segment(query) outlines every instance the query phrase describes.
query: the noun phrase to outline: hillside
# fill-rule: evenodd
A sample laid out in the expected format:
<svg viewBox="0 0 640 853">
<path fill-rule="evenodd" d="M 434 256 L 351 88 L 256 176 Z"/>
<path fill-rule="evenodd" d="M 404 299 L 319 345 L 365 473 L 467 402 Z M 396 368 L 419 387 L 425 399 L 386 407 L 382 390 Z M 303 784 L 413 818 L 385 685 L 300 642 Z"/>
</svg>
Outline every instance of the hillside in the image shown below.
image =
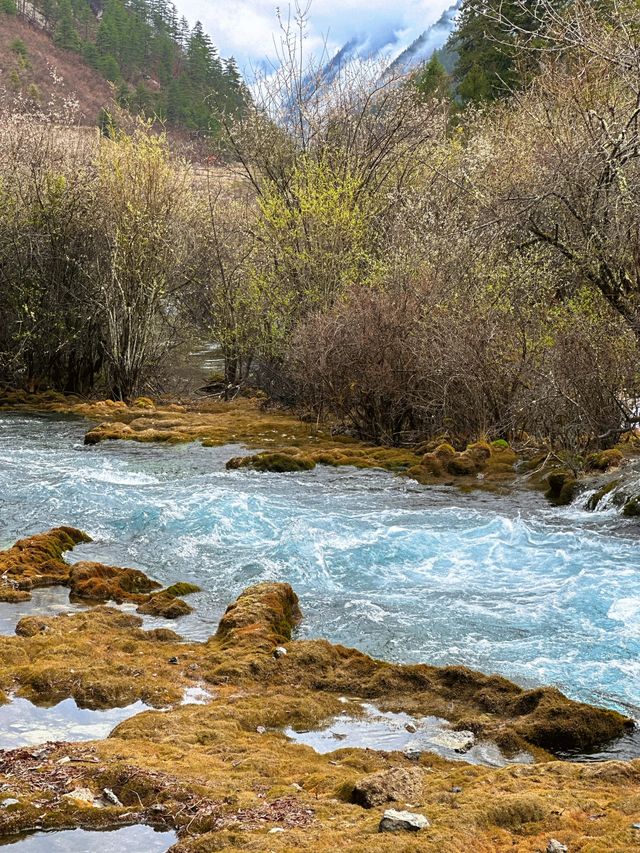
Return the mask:
<svg viewBox="0 0 640 853">
<path fill-rule="evenodd" d="M 81 61 L 77 55 L 57 47 L 46 33 L 18 17 L 0 13 L 0 103 L 13 100 L 20 95 L 42 104 L 47 104 L 56 92 L 57 97 L 76 97 L 79 107 L 78 121 L 83 124 L 95 124 L 101 109 L 109 103 L 113 97 L 112 87 L 101 75 Z M 22 52 L 18 40 L 23 44 L 26 52 Z"/>
<path fill-rule="evenodd" d="M 77 93 L 84 122 L 95 123 L 102 107 L 112 99 L 129 112 L 159 119 L 174 129 L 204 135 L 214 135 L 219 128 L 221 115 L 242 110 L 249 97 L 233 58 L 223 59 L 199 22 L 191 29 L 172 4 L 153 0 L 106 0 L 80 0 L 72 5 L 68 0 L 37 0 L 33 3 L 4 0 L 0 4 L 0 83 L 5 90 L 5 99 L 21 95 L 36 102 L 47 102 L 53 87 L 52 68 L 64 79 L 64 89 L 56 89 L 61 94 Z"/>
</svg>

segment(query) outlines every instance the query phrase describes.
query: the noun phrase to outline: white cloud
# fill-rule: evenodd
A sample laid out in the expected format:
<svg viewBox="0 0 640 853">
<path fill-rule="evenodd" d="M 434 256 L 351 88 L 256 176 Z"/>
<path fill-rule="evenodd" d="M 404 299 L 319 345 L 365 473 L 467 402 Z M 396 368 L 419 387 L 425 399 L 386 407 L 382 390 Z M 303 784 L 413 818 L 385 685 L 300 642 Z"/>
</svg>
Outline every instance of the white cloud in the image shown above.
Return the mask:
<svg viewBox="0 0 640 853">
<path fill-rule="evenodd" d="M 326 39 L 327 52 L 331 55 L 353 36 L 368 40 L 367 44 L 373 48 L 385 47 L 396 54 L 435 21 L 453 0 L 405 0 L 400 7 L 386 0 L 313 0 L 309 13 L 309 25 L 306 49 L 316 54 L 321 52 Z M 223 56 L 234 55 L 243 71 L 248 74 L 251 66 L 275 57 L 274 40 L 278 38 L 277 0 L 177 0 L 179 13 L 186 15 L 191 24 L 199 19 Z M 289 13 L 289 4 L 285 1 L 279 6 L 283 17 Z"/>
</svg>

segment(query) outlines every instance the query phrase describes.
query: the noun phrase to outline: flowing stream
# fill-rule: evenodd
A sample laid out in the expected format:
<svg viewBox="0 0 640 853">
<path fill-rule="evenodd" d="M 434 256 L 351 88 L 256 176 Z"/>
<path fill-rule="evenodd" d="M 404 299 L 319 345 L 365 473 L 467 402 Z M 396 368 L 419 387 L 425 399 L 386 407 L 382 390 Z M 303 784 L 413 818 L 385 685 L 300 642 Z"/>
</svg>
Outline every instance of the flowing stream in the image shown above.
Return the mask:
<svg viewBox="0 0 640 853">
<path fill-rule="evenodd" d="M 553 684 L 575 699 L 613 707 L 640 719 L 640 521 L 622 518 L 614 507 L 591 514 L 578 506 L 551 509 L 539 493 L 522 491 L 506 496 L 425 487 L 382 472 L 319 467 L 310 473 L 284 475 L 224 470 L 225 461 L 242 450 L 237 447 L 166 446 L 116 442 L 85 448 L 82 442 L 87 426 L 82 420 L 0 415 L 0 547 L 10 546 L 15 539 L 62 524 L 81 527 L 95 540 L 74 550 L 70 560 L 93 559 L 117 565 L 139 567 L 165 583 L 189 579 L 204 589 L 191 599 L 197 614 L 170 626 L 185 636 L 200 640 L 212 633 L 226 605 L 246 586 L 264 580 L 290 581 L 300 597 L 304 615 L 301 636 L 324 637 L 394 661 L 464 664 L 483 671 L 500 673 L 525 686 Z M 18 605 L 0 605 L 0 625 L 11 630 Z M 37 598 L 22 609 L 38 609 Z M 56 597 L 56 613 L 65 604 Z"/>
</svg>

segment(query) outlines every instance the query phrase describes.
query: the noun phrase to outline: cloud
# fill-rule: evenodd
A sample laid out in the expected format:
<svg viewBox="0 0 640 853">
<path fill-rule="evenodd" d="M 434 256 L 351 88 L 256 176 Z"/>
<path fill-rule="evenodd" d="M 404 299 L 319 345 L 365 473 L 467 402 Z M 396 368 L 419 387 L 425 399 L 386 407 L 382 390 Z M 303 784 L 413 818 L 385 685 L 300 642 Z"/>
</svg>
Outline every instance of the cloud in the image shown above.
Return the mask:
<svg viewBox="0 0 640 853">
<path fill-rule="evenodd" d="M 409 45 L 428 27 L 435 22 L 450 4 L 452 0 L 405 0 L 401 7 L 386 0 L 313 0 L 309 13 L 309 24 L 305 50 L 318 56 L 324 49 L 329 57 L 352 39 L 357 41 L 359 52 L 388 52 L 396 55 Z M 245 74 L 250 74 L 251 67 L 260 65 L 266 60 L 276 61 L 274 39 L 278 40 L 277 2 L 273 0 L 178 0 L 179 13 L 185 15 L 191 23 L 200 20 L 223 56 L 234 55 Z M 289 3 L 282 2 L 280 9 L 285 18 L 289 12 Z"/>
</svg>

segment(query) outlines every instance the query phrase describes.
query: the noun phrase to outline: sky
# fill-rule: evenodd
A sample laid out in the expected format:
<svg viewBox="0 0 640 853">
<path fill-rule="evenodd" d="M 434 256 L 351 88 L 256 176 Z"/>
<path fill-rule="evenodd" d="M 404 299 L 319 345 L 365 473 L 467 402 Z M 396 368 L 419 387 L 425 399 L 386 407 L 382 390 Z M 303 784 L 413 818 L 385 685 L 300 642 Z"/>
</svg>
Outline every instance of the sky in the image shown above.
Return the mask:
<svg viewBox="0 0 640 853">
<path fill-rule="evenodd" d="M 377 49 L 394 57 L 439 18 L 444 9 L 451 5 L 452 0 L 337 0 L 312 0 L 308 15 L 309 24 L 306 49 L 317 57 L 321 54 L 325 45 L 328 56 L 335 54 L 343 45 L 354 37 L 360 40 L 366 51 Z M 278 6 L 282 16 L 286 18 L 290 7 L 285 0 L 279 6 L 276 0 L 177 0 L 178 12 L 185 15 L 191 24 L 199 19 L 223 57 L 234 56 L 241 70 L 247 77 L 251 77 L 251 69 L 258 67 L 267 59 L 275 60 L 274 38 L 278 37 Z"/>
</svg>

